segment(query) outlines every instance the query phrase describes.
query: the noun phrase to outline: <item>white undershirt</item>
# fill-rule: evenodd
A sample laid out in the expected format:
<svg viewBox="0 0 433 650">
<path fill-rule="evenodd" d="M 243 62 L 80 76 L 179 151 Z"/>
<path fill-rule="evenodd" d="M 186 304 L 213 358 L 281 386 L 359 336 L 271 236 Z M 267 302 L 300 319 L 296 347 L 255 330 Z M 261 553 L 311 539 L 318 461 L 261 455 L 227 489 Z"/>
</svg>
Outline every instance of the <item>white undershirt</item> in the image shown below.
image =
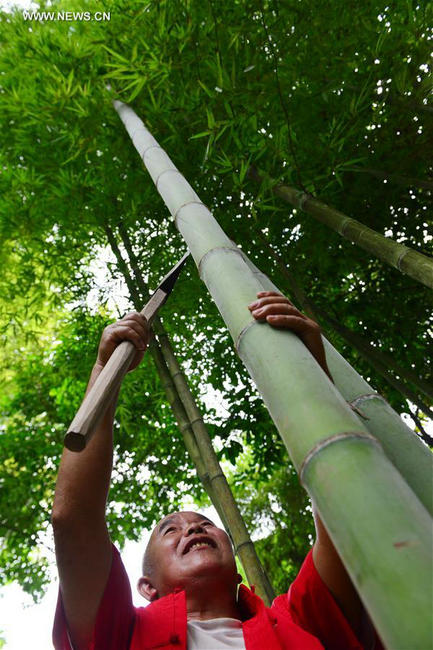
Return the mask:
<svg viewBox="0 0 433 650">
<path fill-rule="evenodd" d="M 190 620 L 187 624 L 187 646 L 188 650 L 245 650 L 245 644 L 243 636 L 241 621 L 231 618 L 216 618 L 218 619 L 200 620 Z"/>
</svg>

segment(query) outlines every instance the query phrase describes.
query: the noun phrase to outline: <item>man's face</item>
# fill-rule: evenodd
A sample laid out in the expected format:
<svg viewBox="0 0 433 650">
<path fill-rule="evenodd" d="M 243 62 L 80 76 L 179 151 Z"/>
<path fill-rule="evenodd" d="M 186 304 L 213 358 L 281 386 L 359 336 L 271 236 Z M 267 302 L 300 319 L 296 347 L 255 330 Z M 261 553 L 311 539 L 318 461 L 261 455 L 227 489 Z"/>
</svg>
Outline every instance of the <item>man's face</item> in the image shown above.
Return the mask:
<svg viewBox="0 0 433 650">
<path fill-rule="evenodd" d="M 192 512 L 180 512 L 169 515 L 161 520 L 153 532 L 148 547 L 152 569 L 148 580 L 155 592 L 145 593 L 146 589 L 142 589 L 143 579 L 139 583 L 140 592 L 149 599 L 166 595 L 177 588 L 187 589 L 194 581 L 207 582 L 221 582 L 229 588 L 235 588 L 237 581 L 237 571 L 231 543 L 225 531 L 217 527 L 208 519 L 202 515 Z"/>
</svg>

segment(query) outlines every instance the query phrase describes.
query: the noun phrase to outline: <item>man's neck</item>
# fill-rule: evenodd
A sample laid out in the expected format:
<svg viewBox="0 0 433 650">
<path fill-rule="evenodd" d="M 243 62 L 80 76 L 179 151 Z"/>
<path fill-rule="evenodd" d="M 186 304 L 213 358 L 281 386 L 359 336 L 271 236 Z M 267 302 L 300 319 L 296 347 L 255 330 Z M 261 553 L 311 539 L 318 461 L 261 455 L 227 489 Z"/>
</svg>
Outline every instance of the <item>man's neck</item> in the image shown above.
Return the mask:
<svg viewBox="0 0 433 650">
<path fill-rule="evenodd" d="M 217 618 L 230 618 L 241 619 L 240 612 L 236 600 L 236 591 L 227 591 L 227 588 L 220 590 L 214 587 L 213 589 L 205 589 L 199 585 L 193 585 L 186 592 L 187 620 L 207 620 Z"/>
</svg>

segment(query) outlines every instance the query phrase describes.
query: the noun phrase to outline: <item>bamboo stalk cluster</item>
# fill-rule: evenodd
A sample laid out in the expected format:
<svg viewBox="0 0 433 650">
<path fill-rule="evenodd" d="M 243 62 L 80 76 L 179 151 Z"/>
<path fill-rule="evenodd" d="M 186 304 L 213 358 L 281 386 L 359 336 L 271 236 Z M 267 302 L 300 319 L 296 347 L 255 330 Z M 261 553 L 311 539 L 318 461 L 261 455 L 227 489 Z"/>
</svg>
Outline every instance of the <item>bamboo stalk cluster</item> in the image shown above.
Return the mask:
<svg viewBox="0 0 433 650">
<path fill-rule="evenodd" d="M 150 351 L 167 398 L 171 407 L 188 453 L 196 468 L 197 474 L 233 543 L 234 549 L 240 560 L 250 584 L 254 585 L 266 604 L 270 605 L 274 597 L 274 591 L 267 575 L 262 566 L 239 509 L 212 445 L 208 430 L 183 372 L 173 350 L 170 340 L 159 318 L 153 320 L 153 329 L 159 340 L 152 339 Z M 119 231 L 134 274 L 133 278 L 118 246 L 115 235 L 109 226 L 105 227 L 107 238 L 129 290 L 136 309 L 140 309 L 141 302 L 147 298 L 148 290 L 140 271 L 138 261 L 134 253 L 132 244 L 125 229 L 121 224 Z"/>
<path fill-rule="evenodd" d="M 376 432 L 372 435 L 298 338 L 290 332 L 277 330 L 264 323 L 255 321 L 246 307 L 263 287 L 257 276 L 238 249 L 225 234 L 209 211 L 131 109 L 120 102 L 115 102 L 115 107 L 187 244 L 199 270 L 200 276 L 208 288 L 232 336 L 237 351 L 257 386 L 305 486 L 313 500 L 330 535 L 386 647 L 423 650 L 431 644 L 432 546 L 432 517 L 385 453 Z"/>
<path fill-rule="evenodd" d="M 433 419 L 433 413 L 427 404 L 420 398 L 419 393 L 433 399 L 433 386 L 427 381 L 408 368 L 399 365 L 392 356 L 374 347 L 363 337 L 349 329 L 312 301 L 301 287 L 293 272 L 289 270 L 284 261 L 271 246 L 260 230 L 256 228 L 255 232 L 269 253 L 276 261 L 280 270 L 288 284 L 290 292 L 308 316 L 318 322 L 323 321 L 335 331 L 369 363 L 386 381 L 417 406 L 423 412 Z M 414 392 L 406 383 L 413 383 L 418 392 Z M 419 426 L 419 421 L 414 417 L 415 422 Z M 426 435 L 421 428 L 422 436 Z M 425 442 L 429 442 L 425 436 Z"/>
<path fill-rule="evenodd" d="M 386 454 L 433 517 L 433 491 L 428 489 L 433 477 L 433 455 L 430 451 L 404 422 L 383 397 L 372 388 L 342 356 L 325 337 L 322 337 L 325 349 L 328 366 L 337 388 L 346 401 L 361 415 L 364 425 L 372 435 L 379 440 Z M 269 278 L 259 271 L 257 267 L 243 254 L 245 260 L 265 291 L 280 291 Z"/>
</svg>

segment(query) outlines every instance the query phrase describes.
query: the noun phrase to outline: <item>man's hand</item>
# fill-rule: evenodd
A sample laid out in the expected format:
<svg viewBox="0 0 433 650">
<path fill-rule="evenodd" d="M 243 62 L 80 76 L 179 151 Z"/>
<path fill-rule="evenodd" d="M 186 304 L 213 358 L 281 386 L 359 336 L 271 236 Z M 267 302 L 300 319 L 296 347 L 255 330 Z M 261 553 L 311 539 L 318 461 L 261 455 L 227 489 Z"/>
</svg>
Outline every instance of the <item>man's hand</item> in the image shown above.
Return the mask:
<svg viewBox="0 0 433 650">
<path fill-rule="evenodd" d="M 131 312 L 118 321 L 109 325 L 104 329 L 100 342 L 97 359 L 95 366 L 101 368 L 105 366 L 112 354 L 115 348 L 123 341 L 127 340 L 133 343 L 137 350 L 136 354 L 128 371 L 130 371 L 137 367 L 141 361 L 150 339 L 150 333 L 146 319 L 139 312 Z"/>
<path fill-rule="evenodd" d="M 326 362 L 326 358 L 321 336 L 321 330 L 319 325 L 314 321 L 304 315 L 284 296 L 276 292 L 264 292 L 257 293 L 258 300 L 252 303 L 248 307 L 255 319 L 267 321 L 271 326 L 284 329 L 288 329 L 296 333 L 325 372 L 332 379 Z"/>
</svg>

